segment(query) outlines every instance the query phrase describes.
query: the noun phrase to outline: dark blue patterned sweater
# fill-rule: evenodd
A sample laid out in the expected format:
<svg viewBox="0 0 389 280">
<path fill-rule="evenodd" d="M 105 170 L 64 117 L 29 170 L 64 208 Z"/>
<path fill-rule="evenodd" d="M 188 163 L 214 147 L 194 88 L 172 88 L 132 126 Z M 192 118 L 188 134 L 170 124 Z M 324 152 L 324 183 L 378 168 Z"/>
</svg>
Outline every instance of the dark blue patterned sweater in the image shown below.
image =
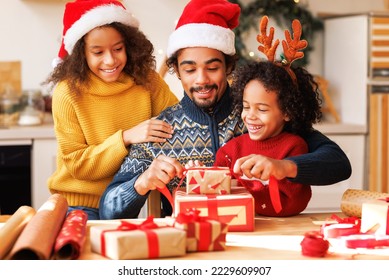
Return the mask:
<svg viewBox="0 0 389 280">
<path fill-rule="evenodd" d="M 245 128 L 238 112 L 232 109 L 232 96 L 229 87 L 211 114 L 200 109 L 193 102 L 185 93 L 183 99 L 177 104 L 168 108 L 160 114 L 158 118 L 165 121 L 173 126 L 174 131 L 173 137 L 162 143 L 144 143 L 132 145 L 127 156 L 113 180 L 104 193 L 100 202 L 100 215 L 102 219 L 129 218 L 136 218 L 147 199 L 148 195 L 143 196 L 138 194 L 134 188 L 134 183 L 138 178 L 150 165 L 155 158 L 162 154 L 176 159 L 183 165 L 190 160 L 201 160 L 206 166 L 212 166 L 214 162 L 216 153 L 219 147 L 234 137 L 240 135 L 245 132 Z M 165 215 L 170 215 L 172 210 L 166 199 L 162 195 L 162 200 L 163 210 Z M 177 178 L 168 184 L 168 188 L 171 190 L 178 185 L 179 179 Z"/>
</svg>

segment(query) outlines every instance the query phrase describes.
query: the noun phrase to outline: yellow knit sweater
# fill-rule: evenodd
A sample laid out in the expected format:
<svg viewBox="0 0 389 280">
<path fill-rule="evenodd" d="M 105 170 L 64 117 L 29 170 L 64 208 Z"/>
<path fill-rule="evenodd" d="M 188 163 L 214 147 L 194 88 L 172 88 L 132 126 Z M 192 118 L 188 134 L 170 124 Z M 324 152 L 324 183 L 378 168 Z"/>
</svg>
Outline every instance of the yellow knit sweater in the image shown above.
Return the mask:
<svg viewBox="0 0 389 280">
<path fill-rule="evenodd" d="M 48 186 L 51 193 L 60 193 L 67 199 L 69 206 L 81 206 L 98 208 L 100 197 L 108 184 L 110 183 L 127 153 L 122 136 L 123 131 L 157 115 L 165 108 L 178 102 L 177 98 L 170 90 L 168 86 L 157 73 L 153 73 L 149 80 L 156 86 L 153 92 L 148 91 L 143 87 L 135 84 L 132 78 L 123 73 L 117 82 L 106 83 L 91 73 L 91 82 L 88 88 L 84 87 L 81 95 L 70 92 L 66 82 L 60 82 L 56 87 L 53 94 L 52 106 L 55 132 L 58 144 L 57 161 L 57 168 L 53 175 L 48 179 Z"/>
</svg>

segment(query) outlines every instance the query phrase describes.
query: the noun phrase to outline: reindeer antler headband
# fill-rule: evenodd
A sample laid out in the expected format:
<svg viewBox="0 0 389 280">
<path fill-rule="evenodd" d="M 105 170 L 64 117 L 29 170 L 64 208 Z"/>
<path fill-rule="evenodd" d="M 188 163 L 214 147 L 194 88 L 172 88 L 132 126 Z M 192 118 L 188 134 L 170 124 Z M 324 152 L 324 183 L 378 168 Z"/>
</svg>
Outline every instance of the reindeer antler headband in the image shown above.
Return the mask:
<svg viewBox="0 0 389 280">
<path fill-rule="evenodd" d="M 292 78 L 292 79 L 297 85 L 297 80 L 295 74 L 290 67 L 293 61 L 300 59 L 304 57 L 304 53 L 300 51 L 307 47 L 308 43 L 306 40 L 300 40 L 302 33 L 302 28 L 301 24 L 299 20 L 295 19 L 292 23 L 293 35 L 293 40 L 289 31 L 285 30 L 285 40 L 282 41 L 282 44 L 284 52 L 284 58 L 280 61 L 281 65 L 285 68 Z M 257 41 L 261 44 L 258 48 L 258 50 L 266 55 L 269 61 L 276 63 L 279 63 L 274 61 L 275 55 L 276 50 L 279 44 L 278 38 L 273 44 L 274 31 L 274 27 L 270 27 L 269 35 L 266 34 L 267 26 L 269 20 L 267 16 L 263 16 L 260 22 L 260 34 L 257 35 Z"/>
</svg>

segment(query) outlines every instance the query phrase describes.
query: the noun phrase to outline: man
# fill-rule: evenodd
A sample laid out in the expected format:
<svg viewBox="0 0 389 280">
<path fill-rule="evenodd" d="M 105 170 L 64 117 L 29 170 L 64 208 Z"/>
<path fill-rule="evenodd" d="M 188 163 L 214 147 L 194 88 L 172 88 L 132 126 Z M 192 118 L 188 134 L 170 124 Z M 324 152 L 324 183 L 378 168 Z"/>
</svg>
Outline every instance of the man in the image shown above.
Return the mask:
<svg viewBox="0 0 389 280">
<path fill-rule="evenodd" d="M 132 145 L 120 169 L 102 196 L 100 203 L 100 219 L 136 218 L 147 199 L 149 191 L 167 186 L 171 192 L 177 185 L 184 172 L 183 164 L 197 160 L 208 166 L 212 166 L 219 147 L 234 137 L 246 132 L 238 110 L 233 106 L 232 95 L 227 79 L 229 74 L 233 71 L 236 62 L 233 29 L 237 26 L 240 12 L 239 6 L 223 0 L 192 0 L 186 6 L 175 30 L 170 37 L 167 51 L 169 68 L 174 70 L 184 89 L 184 97 L 180 102 L 161 113 L 158 118 L 167 122 L 174 127 L 174 135 L 164 143 L 149 143 Z M 316 185 L 326 185 L 347 179 L 351 173 L 350 162 L 340 147 L 316 130 L 304 137 L 308 144 L 310 153 L 279 161 L 268 160 L 263 163 L 276 165 L 289 180 Z M 166 198 L 161 195 L 163 215 L 171 215 L 172 209 Z"/>
</svg>

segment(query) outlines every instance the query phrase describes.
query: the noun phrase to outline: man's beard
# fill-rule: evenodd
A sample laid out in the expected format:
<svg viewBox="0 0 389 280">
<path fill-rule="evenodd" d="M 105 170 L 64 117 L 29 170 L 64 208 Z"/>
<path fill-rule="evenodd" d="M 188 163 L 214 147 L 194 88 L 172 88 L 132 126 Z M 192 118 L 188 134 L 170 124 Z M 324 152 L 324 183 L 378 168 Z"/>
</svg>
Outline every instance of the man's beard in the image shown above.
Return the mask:
<svg viewBox="0 0 389 280">
<path fill-rule="evenodd" d="M 215 89 L 216 91 L 218 90 L 218 86 L 214 84 L 212 85 L 207 85 L 203 87 L 192 87 L 190 90 L 191 93 L 193 97 L 193 100 L 192 100 L 197 106 L 206 111 L 213 109 L 217 103 L 217 95 L 213 96 L 213 98 L 211 99 L 207 99 L 195 98 L 194 92 L 196 92 L 204 90 L 210 90 Z"/>
</svg>

